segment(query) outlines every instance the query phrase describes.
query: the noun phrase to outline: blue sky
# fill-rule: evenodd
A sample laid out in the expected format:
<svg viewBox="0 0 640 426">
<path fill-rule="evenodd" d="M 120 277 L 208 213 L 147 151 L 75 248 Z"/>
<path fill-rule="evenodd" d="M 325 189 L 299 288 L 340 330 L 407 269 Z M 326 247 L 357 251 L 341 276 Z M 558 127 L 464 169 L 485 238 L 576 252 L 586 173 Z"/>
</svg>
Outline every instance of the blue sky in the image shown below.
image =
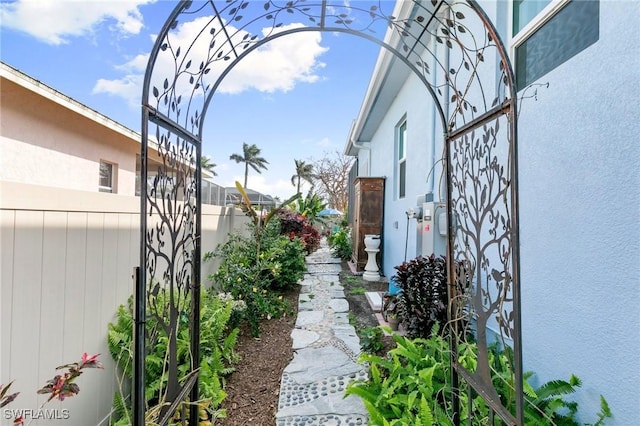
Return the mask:
<svg viewBox="0 0 640 426">
<path fill-rule="evenodd" d="M 228 159 L 231 154 L 241 152 L 243 142 L 257 145 L 271 165 L 260 175 L 250 170 L 248 187 L 285 198 L 295 191 L 290 181 L 294 170 L 294 158 L 309 161 L 343 149 L 352 121 L 358 113 L 379 49 L 377 44 L 351 35 L 311 32 L 272 49 L 260 58 L 262 66 L 230 73 L 225 81 L 233 90 L 221 90 L 214 95 L 204 126 L 204 153 L 218 165 L 216 182 L 224 186 L 232 186 L 235 180 L 243 180 L 243 166 Z M 140 130 L 140 102 L 142 75 L 154 39 L 177 1 L 132 0 L 74 1 L 69 0 L 1 1 L 0 8 L 0 56 L 2 61 L 136 131 Z M 286 51 L 285 60 L 278 48 Z"/>
</svg>

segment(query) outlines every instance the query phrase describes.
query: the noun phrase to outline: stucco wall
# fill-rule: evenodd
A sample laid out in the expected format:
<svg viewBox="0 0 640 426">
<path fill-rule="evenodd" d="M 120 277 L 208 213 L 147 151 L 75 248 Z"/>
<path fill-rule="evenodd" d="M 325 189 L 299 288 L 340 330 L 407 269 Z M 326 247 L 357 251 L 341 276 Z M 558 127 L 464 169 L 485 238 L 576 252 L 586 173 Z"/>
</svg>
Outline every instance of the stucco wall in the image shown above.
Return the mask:
<svg viewBox="0 0 640 426">
<path fill-rule="evenodd" d="M 549 82 L 549 89 L 538 89 L 538 100 L 523 100 L 519 122 L 520 212 L 524 361 L 526 366 L 538 372 L 542 379 L 566 377 L 573 372 L 582 379 L 584 386 L 578 397 L 582 409 L 588 413 L 597 412 L 599 393 L 606 395 L 616 419 L 608 424 L 623 425 L 640 424 L 640 312 L 640 118 L 638 114 L 640 54 L 640 4 L 636 2 L 602 2 L 600 6 L 600 36 L 599 41 L 542 78 L 539 82 Z"/>
<path fill-rule="evenodd" d="M 384 233 L 384 257 L 382 267 L 385 276 L 392 277 L 395 273 L 394 267 L 405 261 L 405 242 L 407 248 L 406 261 L 414 258 L 419 254 L 416 250 L 416 219 L 407 220 L 406 211 L 417 206 L 417 197 L 433 190 L 436 201 L 440 198 L 439 184 L 445 182 L 440 180 L 442 164 L 437 162 L 433 172 L 434 163 L 441 158 L 443 145 L 440 121 L 435 116 L 435 110 L 433 102 L 422 83 L 416 78 L 409 78 L 402 87 L 371 141 L 370 164 L 370 176 L 386 176 L 385 189 Z M 406 197 L 398 198 L 394 186 L 398 184 L 395 178 L 396 169 L 395 152 L 396 128 L 405 116 L 407 121 L 407 170 Z"/>
<path fill-rule="evenodd" d="M 84 117 L 13 82 L 3 78 L 0 87 L 0 108 L 2 112 L 0 119 L 0 148 L 2 152 L 0 159 L 0 180 L 88 191 L 98 191 L 99 167 L 100 159 L 117 165 L 117 176 L 116 192 L 123 195 L 135 195 L 135 178 L 136 156 L 140 149 L 139 141 L 126 136 L 100 123 Z"/>
<path fill-rule="evenodd" d="M 550 82 L 549 89 L 538 88 L 538 99 L 523 99 L 519 120 L 519 181 L 523 342 L 525 370 L 536 371 L 539 383 L 576 374 L 583 380 L 583 387 L 574 397 L 580 403 L 581 422 L 594 422 L 601 394 L 606 397 L 615 416 L 606 424 L 624 426 L 640 423 L 640 357 L 640 149 L 640 119 L 636 105 L 640 96 L 638 73 L 640 66 L 640 3 L 600 1 L 600 40 L 543 77 L 539 82 Z M 432 160 L 428 148 L 432 128 L 420 118 L 429 116 L 430 101 L 415 78 L 410 77 L 394 101 L 371 143 L 371 176 L 388 176 L 385 207 L 384 271 L 387 276 L 393 275 L 393 267 L 403 260 L 406 232 L 404 211 L 415 204 L 415 197 L 426 190 L 425 178 Z M 394 200 L 392 186 L 394 128 L 406 112 L 408 120 L 409 142 L 408 187 L 406 200 Z M 490 18 L 507 16 L 504 3 L 482 2 Z M 415 221 L 410 221 L 408 259 L 415 255 Z M 436 137 L 436 154 L 441 154 L 441 141 Z M 497 25 L 505 35 L 507 25 L 502 22 Z"/>
</svg>

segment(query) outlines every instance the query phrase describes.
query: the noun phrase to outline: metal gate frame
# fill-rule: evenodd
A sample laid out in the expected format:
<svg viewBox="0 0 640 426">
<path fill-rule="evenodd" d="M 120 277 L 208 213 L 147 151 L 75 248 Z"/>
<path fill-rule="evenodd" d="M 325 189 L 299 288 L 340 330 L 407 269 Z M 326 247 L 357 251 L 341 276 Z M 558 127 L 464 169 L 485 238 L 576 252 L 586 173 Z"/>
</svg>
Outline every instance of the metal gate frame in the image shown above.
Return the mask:
<svg viewBox="0 0 640 426">
<path fill-rule="evenodd" d="M 365 38 L 393 52 L 423 83 L 436 108 L 444 131 L 449 228 L 448 261 L 452 379 L 456 391 L 467 385 L 469 391 L 482 396 L 490 408 L 491 424 L 495 415 L 508 425 L 523 425 L 517 196 L 517 124 L 515 80 L 507 52 L 494 26 L 475 0 L 406 0 L 393 10 L 388 1 L 361 1 L 346 5 L 341 1 L 182 1 L 173 10 L 156 39 L 145 73 L 142 102 L 141 195 L 141 253 L 135 293 L 135 337 L 133 402 L 135 426 L 145 425 L 145 343 L 152 333 L 165 333 L 169 342 L 169 380 L 166 397 L 172 406 L 163 413 L 166 419 L 188 393 L 192 402 L 198 399 L 199 331 L 201 207 L 201 167 L 203 122 L 214 94 L 229 71 L 247 55 L 276 38 L 306 31 L 345 33 Z M 487 333 L 493 323 L 502 344 L 513 347 L 513 376 L 515 413 L 510 412 L 495 391 L 488 362 Z M 192 373 L 182 386 L 177 371 L 175 345 L 179 326 L 190 328 Z M 458 361 L 458 349 L 471 329 L 478 343 L 478 369 L 469 372 Z M 202 23 L 193 39 L 179 45 L 178 32 L 185 21 Z M 454 423 L 461 422 L 459 392 L 454 392 Z M 148 312 L 158 327 L 149 331 L 146 322 Z M 157 298 L 169 298 L 168 309 L 161 310 Z M 190 416 L 197 419 L 197 406 L 191 406 Z M 286 26 L 297 21 L 307 25 Z"/>
</svg>

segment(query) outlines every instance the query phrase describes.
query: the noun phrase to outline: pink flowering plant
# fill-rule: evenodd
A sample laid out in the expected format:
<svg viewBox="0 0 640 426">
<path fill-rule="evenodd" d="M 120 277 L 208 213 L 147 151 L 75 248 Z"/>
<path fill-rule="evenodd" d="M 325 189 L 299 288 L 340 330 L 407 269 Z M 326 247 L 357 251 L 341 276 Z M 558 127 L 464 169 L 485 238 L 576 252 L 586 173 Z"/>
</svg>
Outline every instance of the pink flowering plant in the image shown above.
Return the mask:
<svg viewBox="0 0 640 426">
<path fill-rule="evenodd" d="M 40 410 L 46 404 L 52 400 L 56 399 L 62 402 L 65 398 L 74 396 L 78 394 L 81 388 L 74 381 L 82 374 L 85 369 L 92 368 L 103 369 L 103 364 L 97 360 L 100 354 L 90 355 L 84 353 L 79 362 L 77 362 L 56 367 L 56 370 L 67 370 L 62 374 L 56 374 L 53 378 L 48 380 L 42 388 L 37 391 L 38 394 L 50 394 L 48 399 L 41 405 Z M 0 408 L 5 406 L 15 400 L 19 394 L 19 392 L 8 394 L 9 390 L 13 382 L 5 386 L 0 385 Z M 25 423 L 21 415 L 13 420 L 13 426 L 23 426 Z"/>
</svg>

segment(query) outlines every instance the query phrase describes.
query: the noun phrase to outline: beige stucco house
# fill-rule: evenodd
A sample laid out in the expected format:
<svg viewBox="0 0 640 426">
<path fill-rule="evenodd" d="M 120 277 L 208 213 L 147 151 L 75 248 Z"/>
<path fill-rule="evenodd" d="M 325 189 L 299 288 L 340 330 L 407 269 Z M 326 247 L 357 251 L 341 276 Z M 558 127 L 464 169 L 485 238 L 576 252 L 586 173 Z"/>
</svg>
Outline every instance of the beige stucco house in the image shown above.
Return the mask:
<svg viewBox="0 0 640 426">
<path fill-rule="evenodd" d="M 133 291 L 133 268 L 140 264 L 140 199 L 136 195 L 136 179 L 141 138 L 139 134 L 9 66 L 0 62 L 0 384 L 14 382 L 11 390 L 21 393 L 7 408 L 26 415 L 27 423 L 36 426 L 64 424 L 105 426 L 109 424 L 114 392 L 120 388 L 121 373 L 115 367 L 106 344 L 107 328 L 121 304 L 125 304 Z M 78 397 L 47 405 L 46 417 L 29 422 L 47 397 L 35 393 L 56 371 L 54 367 L 79 360 L 83 352 L 100 355 L 105 369 L 84 374 L 78 382 L 82 392 Z M 202 207 L 202 251 L 212 251 L 233 229 L 243 229 L 248 219 L 233 208 L 207 205 Z M 214 261 L 202 264 L 201 276 L 205 277 L 216 270 Z M 150 149 L 149 157 L 158 153 Z"/>
<path fill-rule="evenodd" d="M 5 64 L 0 62 L 0 166 L 0 180 L 60 188 L 117 193 L 123 195 L 135 195 L 137 158 L 140 150 L 140 135 L 135 132 L 44 84 Z"/>
</svg>

